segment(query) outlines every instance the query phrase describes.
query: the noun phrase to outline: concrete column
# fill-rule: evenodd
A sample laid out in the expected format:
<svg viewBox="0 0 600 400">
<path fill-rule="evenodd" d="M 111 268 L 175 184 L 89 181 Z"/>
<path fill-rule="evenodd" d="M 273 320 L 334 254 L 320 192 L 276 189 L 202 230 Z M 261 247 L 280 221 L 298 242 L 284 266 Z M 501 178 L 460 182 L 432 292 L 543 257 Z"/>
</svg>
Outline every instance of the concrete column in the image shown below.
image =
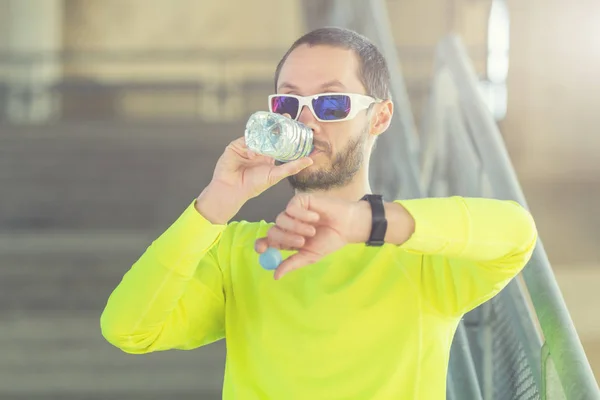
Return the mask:
<svg viewBox="0 0 600 400">
<path fill-rule="evenodd" d="M 61 62 L 51 55 L 62 49 L 62 30 L 63 0 L 3 0 L 2 5 L 5 38 L 1 44 L 12 59 L 4 73 L 4 79 L 8 88 L 7 93 L 4 114 L 9 121 L 15 123 L 33 123 L 46 121 L 54 115 L 55 108 L 49 87 L 60 79 L 62 73 Z"/>
</svg>

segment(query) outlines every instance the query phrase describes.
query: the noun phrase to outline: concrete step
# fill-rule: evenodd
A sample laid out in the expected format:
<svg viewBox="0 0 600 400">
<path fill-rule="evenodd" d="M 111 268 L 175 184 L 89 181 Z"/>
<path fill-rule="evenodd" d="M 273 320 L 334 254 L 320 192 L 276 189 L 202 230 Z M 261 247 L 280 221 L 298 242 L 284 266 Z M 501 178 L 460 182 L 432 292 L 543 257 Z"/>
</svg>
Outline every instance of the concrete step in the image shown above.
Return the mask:
<svg viewBox="0 0 600 400">
<path fill-rule="evenodd" d="M 78 230 L 157 229 L 165 225 L 203 189 L 210 180 L 217 160 L 229 142 L 243 134 L 243 122 L 232 124 L 162 125 L 105 123 L 91 125 L 71 123 L 25 129 L 21 127 L 2 128 L 0 135 L 0 186 L 2 190 L 0 201 L 0 230 L 37 230 L 73 229 Z M 264 209 L 275 209 L 287 200 L 291 192 L 283 187 L 274 197 L 261 199 Z M 266 207 L 272 199 L 277 206 Z M 250 209 L 257 210 L 256 206 L 249 204 Z M 277 215 L 267 212 L 266 217 Z M 285 193 L 283 200 L 278 194 Z"/>
<path fill-rule="evenodd" d="M 85 314 L 56 314 L 30 315 L 2 319 L 0 325 L 0 345 L 4 350 L 0 362 L 0 397 L 7 398 L 47 399 L 54 398 L 104 399 L 121 398 L 133 399 L 160 398 L 197 398 L 220 399 L 224 367 L 224 343 L 218 343 L 193 351 L 173 351 L 144 355 L 128 355 L 112 347 L 101 337 L 98 317 Z"/>
</svg>

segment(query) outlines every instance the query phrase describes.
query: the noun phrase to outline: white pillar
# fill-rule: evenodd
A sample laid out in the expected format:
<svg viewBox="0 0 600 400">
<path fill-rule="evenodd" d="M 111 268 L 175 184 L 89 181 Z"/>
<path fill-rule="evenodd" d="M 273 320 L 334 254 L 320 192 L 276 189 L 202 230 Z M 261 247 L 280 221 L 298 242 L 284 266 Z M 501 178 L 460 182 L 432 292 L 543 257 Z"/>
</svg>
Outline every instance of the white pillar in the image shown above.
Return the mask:
<svg viewBox="0 0 600 400">
<path fill-rule="evenodd" d="M 52 84 L 60 80 L 62 69 L 60 60 L 52 55 L 62 49 L 63 0 L 4 0 L 2 8 L 4 16 L 0 22 L 5 24 L 4 32 L 6 35 L 0 44 L 8 53 L 14 55 L 13 60 L 28 60 L 23 62 L 12 62 L 4 74 L 4 79 L 9 88 L 5 113 L 10 122 L 17 123 L 30 123 L 43 122 L 51 118 L 56 110 L 49 88 Z"/>
<path fill-rule="evenodd" d="M 488 24 L 487 51 L 487 80 L 481 83 L 489 107 L 496 120 L 499 121 L 505 118 L 507 109 L 507 80 L 509 65 L 510 29 L 510 20 L 509 11 L 505 0 L 493 0 L 491 5 Z"/>
</svg>

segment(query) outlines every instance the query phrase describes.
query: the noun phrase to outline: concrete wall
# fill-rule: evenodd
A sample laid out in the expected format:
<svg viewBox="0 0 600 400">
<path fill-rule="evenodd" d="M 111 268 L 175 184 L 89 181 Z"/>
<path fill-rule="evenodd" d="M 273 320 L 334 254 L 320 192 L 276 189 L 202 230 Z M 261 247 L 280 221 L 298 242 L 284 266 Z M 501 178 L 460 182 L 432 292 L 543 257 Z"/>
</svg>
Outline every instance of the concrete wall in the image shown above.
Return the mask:
<svg viewBox="0 0 600 400">
<path fill-rule="evenodd" d="M 68 63 L 65 67 L 66 74 L 103 79 L 198 79 L 214 85 L 224 83 L 232 87 L 247 78 L 269 79 L 279 54 L 304 30 L 299 0 L 279 1 L 269 0 L 216 2 L 187 0 L 163 1 L 126 0 L 86 1 L 43 1 L 44 10 L 34 6 L 38 0 L 0 0 L 0 48 L 60 48 L 44 21 L 63 21 L 63 49 L 124 51 L 160 49 L 190 51 L 201 49 L 274 49 L 273 56 L 242 63 L 221 64 L 207 59 L 188 62 L 97 62 L 82 60 Z M 570 2 L 533 0 L 525 2 L 510 0 L 511 43 L 508 116 L 501 126 L 519 174 L 525 180 L 571 179 L 594 180 L 600 173 L 600 164 L 595 160 L 600 141 L 596 126 L 600 126 L 600 114 L 595 111 L 600 102 L 600 76 L 596 72 L 600 66 L 600 24 L 595 20 L 600 11 L 600 3 L 590 0 Z M 426 98 L 434 46 L 444 34 L 451 31 L 461 35 L 470 50 L 477 72 L 484 73 L 486 26 L 490 2 L 465 0 L 423 0 L 416 2 L 387 0 L 395 38 L 402 50 L 402 62 L 417 115 Z M 123 107 L 137 112 L 139 100 L 122 99 Z"/>
<path fill-rule="evenodd" d="M 64 41 L 65 48 L 75 50 L 138 51 L 161 50 L 191 52 L 204 49 L 224 51 L 246 50 L 272 48 L 283 49 L 301 33 L 300 11 L 297 1 L 282 1 L 258 0 L 250 2 L 239 0 L 224 2 L 184 0 L 166 1 L 156 0 L 108 0 L 103 2 L 81 1 L 67 3 Z M 173 62 L 130 64 L 124 63 L 99 65 L 95 63 L 75 64 L 70 66 L 70 73 L 79 72 L 88 75 L 93 75 L 109 79 L 115 75 L 133 79 L 151 74 L 157 77 L 168 75 L 189 76 L 198 78 L 221 79 L 222 73 L 212 60 L 188 60 L 184 62 L 180 59 Z M 237 79 L 239 74 L 250 75 L 254 73 L 271 74 L 274 66 L 259 63 L 227 67 L 231 69 L 226 79 Z"/>
<path fill-rule="evenodd" d="M 169 49 L 211 48 L 217 49 L 262 48 L 266 46 L 285 46 L 300 33 L 299 9 L 297 1 L 283 1 L 257 0 L 250 2 L 242 0 L 232 0 L 225 2 L 185 0 L 174 0 L 167 2 L 160 0 L 106 0 L 99 2 L 89 1 L 73 1 L 67 4 L 68 25 L 65 37 L 65 45 L 69 48 L 132 49 L 148 48 Z"/>
<path fill-rule="evenodd" d="M 247 2 L 240 0 L 228 2 L 226 7 L 219 3 L 199 2 L 184 0 L 166 3 L 158 0 L 147 2 L 136 0 L 118 1 L 111 0 L 100 3 L 87 1 L 68 2 L 66 8 L 64 42 L 65 48 L 76 50 L 89 49 L 127 52 L 145 50 L 162 50 L 192 52 L 203 49 L 225 51 L 270 49 L 268 53 L 250 59 L 246 56 L 234 62 L 225 62 L 209 58 L 175 59 L 158 63 L 138 62 L 108 62 L 100 63 L 84 59 L 64 65 L 68 75 L 105 80 L 120 79 L 137 80 L 152 79 L 156 80 L 193 79 L 203 81 L 207 85 L 222 85 L 235 92 L 242 81 L 250 79 L 270 79 L 276 64 L 285 49 L 306 29 L 300 0 L 281 2 L 266 0 Z M 434 49 L 440 37 L 453 30 L 461 34 L 471 49 L 478 71 L 483 73 L 484 61 L 485 30 L 489 1 L 475 2 L 464 0 L 425 0 L 418 2 L 388 1 L 394 36 L 401 49 L 402 62 L 417 117 L 426 99 L 428 82 L 431 74 Z M 125 99 L 123 108 L 139 110 L 139 99 Z"/>
<path fill-rule="evenodd" d="M 600 3 L 592 0 L 579 0 L 571 2 L 556 0 L 532 0 L 528 1 L 510 0 L 509 5 L 512 19 L 511 62 L 509 77 L 509 106 L 507 120 L 502 126 L 522 179 L 533 180 L 577 179 L 595 181 L 600 177 L 600 163 L 597 156 L 600 146 L 600 114 L 597 109 L 600 105 L 600 24 L 597 19 L 600 14 Z"/>
</svg>

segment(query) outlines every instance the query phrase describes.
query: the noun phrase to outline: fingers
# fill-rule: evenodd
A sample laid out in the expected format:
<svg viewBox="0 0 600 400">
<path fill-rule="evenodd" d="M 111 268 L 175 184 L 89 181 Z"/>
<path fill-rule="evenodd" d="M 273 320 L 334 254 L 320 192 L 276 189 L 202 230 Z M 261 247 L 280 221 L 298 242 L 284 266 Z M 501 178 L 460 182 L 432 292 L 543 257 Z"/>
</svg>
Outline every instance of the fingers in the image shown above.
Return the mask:
<svg viewBox="0 0 600 400">
<path fill-rule="evenodd" d="M 275 225 L 269 230 L 266 238 L 258 239 L 255 243 L 255 250 L 259 253 L 263 253 L 269 247 L 274 247 L 279 249 L 294 250 L 301 248 L 305 244 L 305 239 L 315 236 L 317 232 L 316 227 L 320 219 L 320 215 L 316 212 L 312 211 L 308 209 L 308 199 L 301 196 L 295 196 L 288 204 L 285 211 L 280 213 L 275 220 Z"/>
<path fill-rule="evenodd" d="M 300 235 L 306 237 L 313 237 L 316 233 L 316 228 L 312 225 L 303 221 L 313 222 L 314 217 L 312 212 L 308 211 L 308 213 L 299 213 L 298 219 L 291 215 L 286 212 L 279 214 L 275 222 L 276 226 L 285 231 L 294 234 Z M 318 219 L 318 213 L 317 215 L 317 221 Z"/>
<path fill-rule="evenodd" d="M 256 160 L 270 164 L 274 164 L 275 160 L 273 158 L 254 152 L 247 146 L 244 135 L 229 143 L 228 148 L 235 152 L 242 157 L 248 160 Z"/>
<path fill-rule="evenodd" d="M 249 149 L 247 149 L 245 153 L 247 158 L 247 159 L 252 161 L 254 160 L 266 163 L 271 165 L 275 165 L 275 160 L 272 158 L 255 152 Z"/>
<path fill-rule="evenodd" d="M 245 136 L 241 136 L 229 143 L 231 144 L 228 145 L 234 146 L 238 146 L 243 148 L 247 148 L 245 140 Z"/>
<path fill-rule="evenodd" d="M 314 263 L 318 261 L 320 257 L 318 255 L 302 250 L 297 253 L 292 255 L 282 262 L 277 268 L 274 273 L 274 279 L 277 280 L 281 279 L 284 275 L 292 271 Z M 268 247 L 276 247 L 268 244 L 268 238 L 262 238 L 256 241 L 256 250 L 260 253 L 264 253 Z"/>
<path fill-rule="evenodd" d="M 278 215 L 275 221 L 275 225 L 268 232 L 267 237 L 256 240 L 255 245 L 255 250 L 259 253 L 263 253 L 270 247 L 287 250 L 296 250 L 302 247 L 305 243 L 305 239 L 316 235 L 316 228 L 313 224 L 319 221 L 319 214 L 308 210 L 299 205 L 292 202 L 288 206 L 286 210 Z"/>
<path fill-rule="evenodd" d="M 317 255 L 309 253 L 310 252 L 301 251 L 289 257 L 280 264 L 275 271 L 274 275 L 274 279 L 277 280 L 281 279 L 284 275 L 290 272 L 303 267 L 314 263 L 318 261 L 319 257 Z"/>
<path fill-rule="evenodd" d="M 272 170 L 270 176 L 270 183 L 275 184 L 287 177 L 296 174 L 309 166 L 313 164 L 313 160 L 308 157 L 304 157 L 299 159 L 276 166 Z"/>
<path fill-rule="evenodd" d="M 298 195 L 293 197 L 291 201 L 287 205 L 285 213 L 295 219 L 313 224 L 318 222 L 320 218 L 319 213 L 309 210 L 309 196 Z"/>
<path fill-rule="evenodd" d="M 286 232 L 277 227 L 273 227 L 267 232 L 267 237 L 258 239 L 255 242 L 255 251 L 260 254 L 263 253 L 270 247 L 282 250 L 297 250 L 305 245 L 305 239 L 303 236 Z"/>
<path fill-rule="evenodd" d="M 294 250 L 302 247 L 305 243 L 305 237 L 296 233 L 286 231 L 276 226 L 275 226 L 268 230 L 267 237 L 267 241 L 270 247 L 274 247 L 279 249 L 290 250 Z"/>
<path fill-rule="evenodd" d="M 269 247 L 268 240 L 267 238 L 261 238 L 255 241 L 255 251 L 260 254 L 264 253 L 268 248 Z"/>
</svg>

